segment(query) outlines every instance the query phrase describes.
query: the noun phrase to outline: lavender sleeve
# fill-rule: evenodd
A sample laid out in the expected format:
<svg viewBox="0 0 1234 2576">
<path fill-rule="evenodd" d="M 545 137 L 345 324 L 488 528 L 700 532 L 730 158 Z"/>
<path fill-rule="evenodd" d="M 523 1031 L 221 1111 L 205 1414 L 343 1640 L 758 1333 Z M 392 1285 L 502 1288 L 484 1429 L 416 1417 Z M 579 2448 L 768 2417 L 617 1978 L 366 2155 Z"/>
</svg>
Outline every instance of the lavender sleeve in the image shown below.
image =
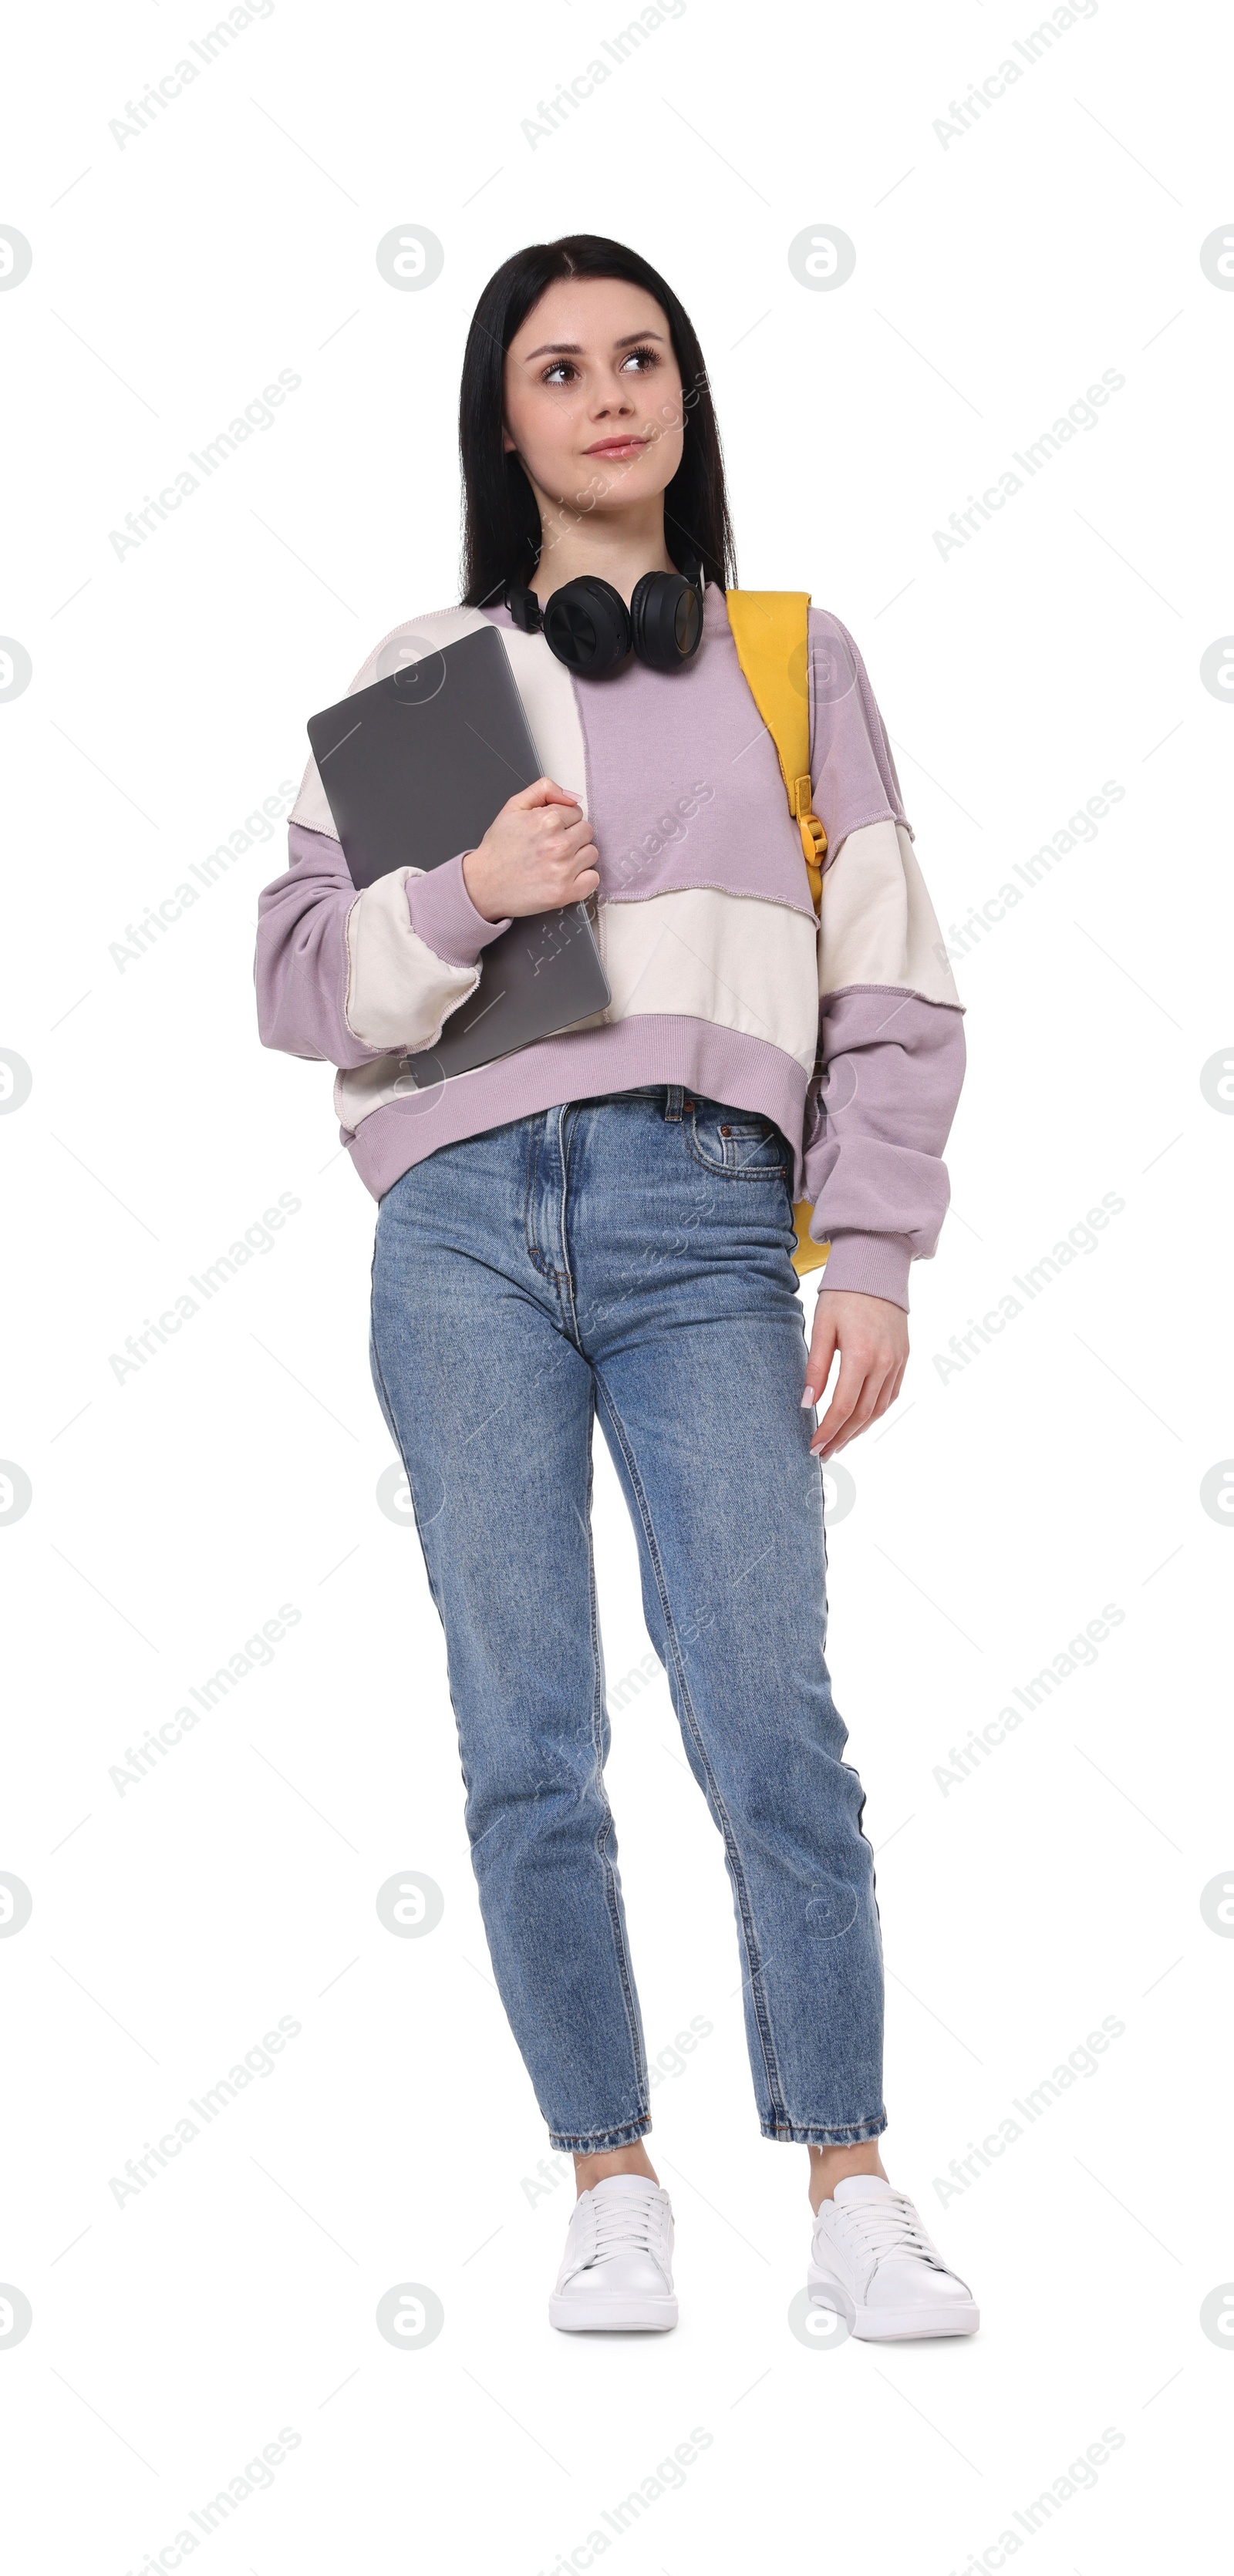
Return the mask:
<svg viewBox="0 0 1234 2576">
<path fill-rule="evenodd" d="M 804 1195 L 813 1202 L 812 1236 L 832 1243 L 823 1278 L 826 1288 L 857 1290 L 907 1307 L 910 1262 L 933 1256 L 948 1203 L 948 1180 L 942 1156 L 962 1082 L 966 1056 L 961 1012 L 887 988 L 853 990 L 824 999 L 821 1012 L 820 1071 L 811 1087 L 807 1116 Z"/>
<path fill-rule="evenodd" d="M 341 1070 L 357 1069 L 403 1043 L 425 1043 L 424 1028 L 446 1016 L 475 985 L 481 950 L 509 924 L 481 916 L 466 890 L 461 854 L 425 875 L 399 872 L 356 895 L 339 842 L 331 836 L 294 823 L 289 828 L 289 868 L 259 897 L 255 979 L 261 1043 L 299 1057 L 328 1061 Z"/>
<path fill-rule="evenodd" d="M 907 1308 L 910 1263 L 934 1254 L 948 1202 L 948 1180 L 942 1157 L 962 1085 L 965 1062 L 963 1016 L 935 916 L 918 867 L 888 737 L 859 651 L 838 619 L 810 612 L 811 746 L 815 804 L 829 835 L 823 884 L 818 1053 L 807 1101 L 803 1140 L 804 1196 L 812 1203 L 811 1236 L 831 1244 L 822 1285 L 878 1296 Z"/>
</svg>

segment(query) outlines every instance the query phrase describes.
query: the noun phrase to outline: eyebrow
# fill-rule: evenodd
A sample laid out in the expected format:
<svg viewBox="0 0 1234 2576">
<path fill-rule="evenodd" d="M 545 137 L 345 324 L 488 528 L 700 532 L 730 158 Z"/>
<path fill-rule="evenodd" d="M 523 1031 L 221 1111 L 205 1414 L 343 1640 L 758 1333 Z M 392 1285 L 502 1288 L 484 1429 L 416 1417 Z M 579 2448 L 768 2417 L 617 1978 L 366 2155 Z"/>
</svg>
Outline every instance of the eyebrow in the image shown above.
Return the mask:
<svg viewBox="0 0 1234 2576">
<path fill-rule="evenodd" d="M 547 343 L 529 353 L 523 363 L 530 363 L 540 356 L 547 354 L 578 356 L 584 354 L 582 344 L 574 343 Z M 613 347 L 619 350 L 653 340 L 661 343 L 664 336 L 653 330 L 632 332 L 615 341 Z"/>
</svg>

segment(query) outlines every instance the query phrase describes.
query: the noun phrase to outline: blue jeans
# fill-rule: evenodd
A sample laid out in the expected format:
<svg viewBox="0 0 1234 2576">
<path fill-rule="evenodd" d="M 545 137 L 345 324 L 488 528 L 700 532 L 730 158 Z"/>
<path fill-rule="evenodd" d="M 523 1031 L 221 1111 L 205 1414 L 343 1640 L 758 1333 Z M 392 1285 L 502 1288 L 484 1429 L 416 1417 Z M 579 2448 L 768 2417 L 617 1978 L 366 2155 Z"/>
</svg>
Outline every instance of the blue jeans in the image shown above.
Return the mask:
<svg viewBox="0 0 1234 2576">
<path fill-rule="evenodd" d="M 629 2145 L 650 2128 L 646 2055 L 604 1775 L 610 1740 L 591 1541 L 592 1425 L 597 1410 L 638 1538 L 647 1629 L 667 1674 L 687 1758 L 724 1843 L 743 1967 L 747 2040 L 763 2134 L 816 2145 L 859 2143 L 881 2133 L 882 1962 L 871 1847 L 860 1829 L 864 1797 L 828 1680 L 822 1478 L 809 1447 L 816 1415 L 801 1406 L 807 1352 L 792 1253 L 789 1152 L 777 1130 L 750 1113 L 660 1086 L 560 1105 L 440 1149 L 411 1168 L 380 1200 L 373 1271 L 372 1366 L 382 1410 L 405 1466 L 433 1596 L 444 1625 L 473 1859 L 495 1978 L 555 2148 L 587 2153 Z"/>
</svg>

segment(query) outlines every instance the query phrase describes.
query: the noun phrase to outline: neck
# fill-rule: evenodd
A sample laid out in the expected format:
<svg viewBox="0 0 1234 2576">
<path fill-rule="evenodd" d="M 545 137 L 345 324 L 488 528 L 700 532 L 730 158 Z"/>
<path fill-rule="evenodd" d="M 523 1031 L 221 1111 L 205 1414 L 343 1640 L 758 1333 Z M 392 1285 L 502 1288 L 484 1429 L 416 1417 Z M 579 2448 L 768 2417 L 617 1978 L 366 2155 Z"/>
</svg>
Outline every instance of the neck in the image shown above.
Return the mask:
<svg viewBox="0 0 1234 2576">
<path fill-rule="evenodd" d="M 676 570 L 665 543 L 663 494 L 657 494 L 633 508 L 582 517 L 537 492 L 541 516 L 542 552 L 530 585 L 542 607 L 554 591 L 581 575 L 597 575 L 613 585 L 628 606 L 635 586 L 646 572 Z"/>
</svg>

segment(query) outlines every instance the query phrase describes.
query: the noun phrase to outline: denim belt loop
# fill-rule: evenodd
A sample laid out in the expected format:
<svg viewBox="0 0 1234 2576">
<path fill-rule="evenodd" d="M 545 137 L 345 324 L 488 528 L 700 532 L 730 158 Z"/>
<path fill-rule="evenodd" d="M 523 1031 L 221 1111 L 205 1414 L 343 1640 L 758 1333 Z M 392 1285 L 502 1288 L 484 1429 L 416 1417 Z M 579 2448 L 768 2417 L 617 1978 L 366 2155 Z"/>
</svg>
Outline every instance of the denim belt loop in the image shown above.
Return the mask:
<svg viewBox="0 0 1234 2576">
<path fill-rule="evenodd" d="M 669 1083 L 665 1090 L 664 1116 L 667 1123 L 680 1123 L 684 1096 L 683 1086 Z"/>
</svg>

